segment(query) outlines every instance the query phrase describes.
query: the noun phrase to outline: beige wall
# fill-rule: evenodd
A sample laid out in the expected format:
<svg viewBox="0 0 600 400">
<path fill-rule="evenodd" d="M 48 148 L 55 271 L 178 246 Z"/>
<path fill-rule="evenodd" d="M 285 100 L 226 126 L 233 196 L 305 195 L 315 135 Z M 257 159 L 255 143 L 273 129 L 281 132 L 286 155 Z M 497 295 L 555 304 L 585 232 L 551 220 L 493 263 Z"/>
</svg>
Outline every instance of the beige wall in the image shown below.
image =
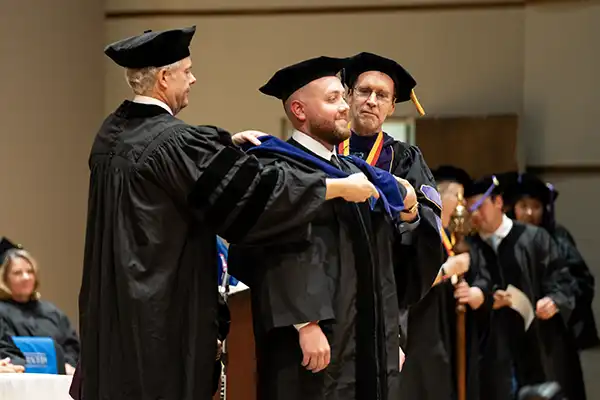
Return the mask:
<svg viewBox="0 0 600 400">
<path fill-rule="evenodd" d="M 2 79 L 0 102 L 1 137 L 0 178 L 1 184 L 0 233 L 22 243 L 37 257 L 43 270 L 42 295 L 55 303 L 74 319 L 77 313 L 77 296 L 80 283 L 87 190 L 87 156 L 91 139 L 102 115 L 103 81 L 103 66 L 100 52 L 103 41 L 103 20 L 101 0 L 31 0 L 27 1 L 3 0 L 0 14 L 0 75 Z"/>
<path fill-rule="evenodd" d="M 600 36 L 600 2 L 592 2 L 573 6 L 535 7 L 528 8 L 525 15 L 524 119 L 524 133 L 528 136 L 527 149 L 528 161 L 533 164 L 600 164 L 600 139 L 598 135 L 598 118 L 600 114 L 600 54 L 598 43 Z"/>
<path fill-rule="evenodd" d="M 600 111 L 600 53 L 597 48 L 600 35 L 600 3 L 570 7 L 529 8 L 526 15 L 523 135 L 525 139 L 528 163 L 541 165 L 558 164 L 589 164 L 600 165 L 600 139 L 598 135 Z M 583 176 L 547 176 L 549 180 L 556 181 L 559 189 L 563 189 L 558 201 L 558 216 L 573 232 L 591 268 L 600 280 L 600 252 L 598 248 L 597 228 L 600 224 L 600 218 L 594 207 L 600 195 L 600 175 Z M 596 296 L 596 310 L 600 312 L 600 296 Z"/>
<path fill-rule="evenodd" d="M 106 0 L 106 10 L 111 11 L 152 10 L 220 10 L 267 8 L 288 8 L 311 7 L 344 6 L 342 7 L 363 6 L 418 5 L 469 3 L 477 4 L 484 3 L 498 3 L 498 0 L 380 0 L 205 0 L 201 1 L 193 0 Z M 506 0 L 509 2 L 522 3 L 522 0 Z"/>
<path fill-rule="evenodd" d="M 600 54 L 598 46 L 600 35 L 600 3 L 594 2 L 588 5 L 529 8 L 526 12 L 524 102 L 523 134 L 528 162 L 541 165 L 555 164 L 600 164 L 600 143 L 598 118 L 600 114 Z M 546 176 L 548 180 L 554 182 L 561 193 L 557 202 L 557 218 L 571 230 L 590 268 L 596 277 L 596 292 L 600 286 L 600 258 L 598 230 L 600 226 L 600 215 L 597 209 L 600 196 L 600 174 L 581 176 Z M 583 352 L 582 356 L 589 399 L 600 399 L 600 350 Z M 595 303 L 596 322 L 600 323 L 600 295 L 596 294 Z"/>
<path fill-rule="evenodd" d="M 180 115 L 189 122 L 216 124 L 233 131 L 254 128 L 278 134 L 283 113 L 281 102 L 260 94 L 257 89 L 279 68 L 306 58 L 324 54 L 343 56 L 367 50 L 383 54 L 401 61 L 414 75 L 419 83 L 417 92 L 428 114 L 476 114 L 520 112 L 522 105 L 524 15 L 518 10 L 495 11 L 490 10 L 435 13 L 390 13 L 369 15 L 248 17 L 130 19 L 107 21 L 107 42 L 148 29 L 160 29 L 183 25 L 198 24 L 198 30 L 192 45 L 195 73 L 198 79 L 191 96 L 191 105 Z M 106 111 L 114 109 L 129 92 L 121 70 L 107 60 Z M 412 107 L 403 104 L 398 113 L 413 113 Z"/>
</svg>

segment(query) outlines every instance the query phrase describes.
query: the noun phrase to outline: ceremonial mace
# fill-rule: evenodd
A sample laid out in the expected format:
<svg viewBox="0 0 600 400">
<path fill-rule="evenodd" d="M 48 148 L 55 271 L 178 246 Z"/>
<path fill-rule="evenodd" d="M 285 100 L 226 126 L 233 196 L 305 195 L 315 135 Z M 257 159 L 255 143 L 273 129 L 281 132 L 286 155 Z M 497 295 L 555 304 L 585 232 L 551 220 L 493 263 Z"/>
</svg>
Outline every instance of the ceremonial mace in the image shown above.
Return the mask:
<svg viewBox="0 0 600 400">
<path fill-rule="evenodd" d="M 456 357 L 457 379 L 457 400 L 466 400 L 466 371 L 467 367 L 466 354 L 466 306 L 457 302 L 456 309 Z M 459 192 L 458 197 L 458 205 L 452 213 L 448 229 L 455 238 L 455 243 L 452 249 L 454 254 L 460 254 L 468 251 L 468 245 L 464 239 L 470 232 L 469 215 L 463 195 Z M 454 275 L 451 282 L 456 285 L 464 281 L 463 275 L 458 276 Z"/>
<path fill-rule="evenodd" d="M 221 377 L 220 400 L 226 400 L 227 394 L 227 368 L 228 362 L 227 357 L 226 344 L 227 340 L 225 337 L 222 343 L 221 356 L 222 368 Z M 226 305 L 227 305 L 230 288 L 229 281 L 228 266 L 226 258 L 223 254 L 218 254 L 222 262 L 222 281 L 219 287 L 219 292 L 223 299 Z"/>
</svg>

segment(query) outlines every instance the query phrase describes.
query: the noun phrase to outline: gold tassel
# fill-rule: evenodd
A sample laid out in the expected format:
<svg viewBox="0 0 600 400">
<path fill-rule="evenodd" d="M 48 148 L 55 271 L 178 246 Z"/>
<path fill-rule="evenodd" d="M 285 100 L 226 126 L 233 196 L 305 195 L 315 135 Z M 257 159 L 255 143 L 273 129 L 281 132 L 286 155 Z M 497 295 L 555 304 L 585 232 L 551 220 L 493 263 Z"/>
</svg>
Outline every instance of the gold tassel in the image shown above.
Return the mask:
<svg viewBox="0 0 600 400">
<path fill-rule="evenodd" d="M 411 100 L 414 104 L 420 116 L 424 116 L 425 114 L 425 112 L 423 108 L 419 102 L 415 93 L 414 88 L 411 92 L 410 96 Z"/>
</svg>

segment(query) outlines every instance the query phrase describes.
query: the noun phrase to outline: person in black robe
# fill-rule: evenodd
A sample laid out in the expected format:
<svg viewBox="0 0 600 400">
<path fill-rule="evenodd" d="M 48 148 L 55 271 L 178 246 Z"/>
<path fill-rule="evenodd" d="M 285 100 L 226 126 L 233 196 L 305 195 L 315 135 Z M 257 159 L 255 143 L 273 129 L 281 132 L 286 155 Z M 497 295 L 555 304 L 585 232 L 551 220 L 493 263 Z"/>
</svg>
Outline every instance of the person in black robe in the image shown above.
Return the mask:
<svg viewBox="0 0 600 400">
<path fill-rule="evenodd" d="M 486 302 L 490 315 L 486 333 L 487 337 L 480 365 L 481 398 L 493 400 L 513 399 L 521 387 L 541 383 L 551 379 L 557 379 L 553 366 L 565 362 L 563 346 L 569 335 L 566 325 L 574 305 L 570 276 L 566 262 L 560 258 L 558 247 L 552 238 L 544 229 L 512 220 L 505 215 L 502 197 L 502 183 L 494 176 L 488 176 L 471 183 L 465 191 L 471 216 L 471 222 L 478 232 L 469 242 L 472 268 L 485 269 L 489 273 L 493 290 Z M 531 316 L 525 311 L 518 312 L 511 307 L 526 303 L 525 298 L 531 308 Z M 585 399 L 585 392 L 579 391 L 568 393 L 569 399 Z M 521 292 L 522 299 L 514 288 Z"/>
<path fill-rule="evenodd" d="M 216 234 L 231 243 L 250 241 L 260 243 L 261 238 L 286 231 L 311 219 L 326 200 L 341 196 L 362 201 L 371 195 L 371 190 L 349 179 L 328 180 L 325 174 L 303 172 L 281 167 L 264 167 L 233 144 L 250 136 L 236 135 L 232 139 L 228 132 L 213 126 L 191 126 L 173 116 L 187 105 L 189 90 L 195 81 L 189 48 L 196 27 L 156 32 L 150 31 L 109 45 L 104 53 L 125 70 L 129 84 L 136 95 L 133 101 L 126 100 L 106 118 L 95 138 L 89 159 L 90 178 L 87 227 L 79 305 L 82 348 L 80 368 L 72 383 L 71 394 L 74 398 L 122 400 L 209 400 L 212 396 L 218 329 L 216 321 L 218 300 Z"/>
<path fill-rule="evenodd" d="M 350 116 L 351 136 L 338 145 L 338 154 L 351 154 L 362 158 L 372 165 L 387 171 L 407 180 L 414 188 L 421 206 L 420 217 L 421 232 L 416 232 L 411 243 L 397 247 L 398 258 L 406 260 L 414 259 L 426 268 L 439 268 L 445 257 L 439 234 L 426 235 L 433 230 L 423 226 L 437 226 L 441 231 L 441 206 L 434 178 L 418 147 L 396 140 L 381 129 L 387 117 L 392 115 L 395 109 L 395 104 L 412 99 L 420 113 L 424 113 L 414 93 L 416 81 L 406 70 L 395 61 L 370 53 L 362 52 L 350 58 L 343 72 L 343 81 L 348 89 L 347 101 L 350 107 Z M 401 344 L 406 347 L 407 333 L 408 309 L 402 309 L 401 328 L 402 337 Z"/>
<path fill-rule="evenodd" d="M 595 279 L 577 248 L 573 237 L 567 229 L 555 221 L 554 206 L 558 193 L 551 184 L 547 184 L 534 175 L 528 173 L 520 174 L 515 172 L 505 174 L 510 183 L 505 191 L 505 197 L 508 208 L 507 215 L 522 222 L 529 223 L 542 227 L 548 231 L 558 244 L 561 257 L 567 261 L 570 273 L 574 278 L 575 307 L 569 321 L 569 327 L 575 339 L 576 345 L 580 350 L 598 346 L 600 343 L 592 306 L 595 288 Z"/>
<path fill-rule="evenodd" d="M 575 306 L 568 321 L 568 333 L 561 337 L 560 347 L 553 345 L 550 337 L 548 345 L 553 347 L 560 351 L 560 363 L 552 362 L 553 375 L 561 384 L 564 392 L 571 396 L 578 396 L 585 391 L 584 378 L 578 349 L 587 345 L 593 346 L 598 340 L 596 327 L 592 309 L 592 302 L 594 294 L 594 278 L 576 247 L 569 239 L 559 235 L 554 235 L 554 203 L 559 193 L 551 185 L 547 184 L 532 174 L 526 173 L 522 174 L 514 173 L 503 175 L 507 181 L 503 196 L 509 208 L 508 215 L 519 221 L 542 227 L 551 234 L 557 245 L 561 258 L 566 261 L 570 274 L 573 278 L 571 287 L 575 300 Z"/>
<path fill-rule="evenodd" d="M 448 279 L 437 280 L 435 285 L 426 295 L 422 301 L 411 307 L 408 315 L 407 360 L 401 374 L 402 384 L 401 399 L 454 399 L 457 395 L 456 345 L 457 299 L 468 306 L 465 318 L 467 365 L 467 399 L 478 399 L 478 350 L 479 342 L 475 311 L 482 305 L 484 298 L 481 287 L 486 287 L 489 281 L 475 269 L 469 269 L 464 278 L 474 286 L 462 288 L 462 282 L 457 288 L 457 298 L 455 298 L 455 283 Z M 450 230 L 452 216 L 464 192 L 464 186 L 470 182 L 470 177 L 464 170 L 451 166 L 441 166 L 433 172 L 442 201 L 442 212 L 441 219 L 444 230 L 442 236 L 446 255 L 443 270 L 446 278 L 453 275 L 450 266 L 456 263 L 469 263 L 469 252 L 459 254 L 455 251 L 460 247 L 459 233 Z"/>
<path fill-rule="evenodd" d="M 13 336 L 38 337 L 49 337 L 53 340 L 57 358 L 57 371 L 62 374 L 73 374 L 79 358 L 80 344 L 76 334 L 67 316 L 52 303 L 40 299 L 39 287 L 40 283 L 37 263 L 29 253 L 11 242 L 7 239 L 3 239 L 1 247 L 7 250 L 0 254 L 2 261 L 0 269 L 0 359 L 9 358 L 12 364 L 25 366 L 26 362 L 25 356 L 12 340 Z"/>
<path fill-rule="evenodd" d="M 353 204 L 339 200 L 322 205 L 310 224 L 309 235 L 303 240 L 290 241 L 285 247 L 273 242 L 263 246 L 232 245 L 229 264 L 232 275 L 251 286 L 258 373 L 257 398 L 263 400 L 396 399 L 398 394 L 399 362 L 398 297 L 401 304 L 419 300 L 430 287 L 439 269 L 439 265 L 428 270 L 415 264 L 397 263 L 393 249 L 414 226 L 421 210 L 411 185 L 401 179 L 402 187 L 392 179 L 403 193 L 404 209 L 399 220 L 370 207 L 369 203 Z M 263 148 L 265 144 L 252 149 L 264 165 L 281 165 L 307 171 L 319 171 L 321 165 L 350 174 L 353 178 L 362 179 L 358 165 L 369 165 L 356 159 L 336 156 L 334 146 L 348 136 L 348 107 L 343 98 L 344 88 L 336 74 L 343 67 L 343 60 L 320 56 L 279 70 L 260 91 L 280 99 L 295 130 L 290 140 L 280 145 L 291 150 L 286 154 Z M 432 226 L 430 234 L 440 236 L 437 227 Z"/>
</svg>

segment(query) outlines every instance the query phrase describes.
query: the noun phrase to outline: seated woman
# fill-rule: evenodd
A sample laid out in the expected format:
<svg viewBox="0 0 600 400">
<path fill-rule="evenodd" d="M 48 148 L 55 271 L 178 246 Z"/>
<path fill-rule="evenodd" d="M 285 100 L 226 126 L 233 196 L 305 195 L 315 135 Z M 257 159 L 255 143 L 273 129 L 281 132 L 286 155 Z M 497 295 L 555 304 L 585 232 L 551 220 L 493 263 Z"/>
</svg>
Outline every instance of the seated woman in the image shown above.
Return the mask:
<svg viewBox="0 0 600 400">
<path fill-rule="evenodd" d="M 36 262 L 28 252 L 10 244 L 9 248 L 0 258 L 1 263 L 0 270 L 0 359 L 9 358 L 12 364 L 25 364 L 24 357 L 11 338 L 15 336 L 50 337 L 54 340 L 58 360 L 64 360 L 64 364 L 58 366 L 59 373 L 72 374 L 78 361 L 80 348 L 79 341 L 66 315 L 50 302 L 40 300 L 38 289 L 40 284 Z M 11 243 L 5 239 L 2 244 Z"/>
</svg>

